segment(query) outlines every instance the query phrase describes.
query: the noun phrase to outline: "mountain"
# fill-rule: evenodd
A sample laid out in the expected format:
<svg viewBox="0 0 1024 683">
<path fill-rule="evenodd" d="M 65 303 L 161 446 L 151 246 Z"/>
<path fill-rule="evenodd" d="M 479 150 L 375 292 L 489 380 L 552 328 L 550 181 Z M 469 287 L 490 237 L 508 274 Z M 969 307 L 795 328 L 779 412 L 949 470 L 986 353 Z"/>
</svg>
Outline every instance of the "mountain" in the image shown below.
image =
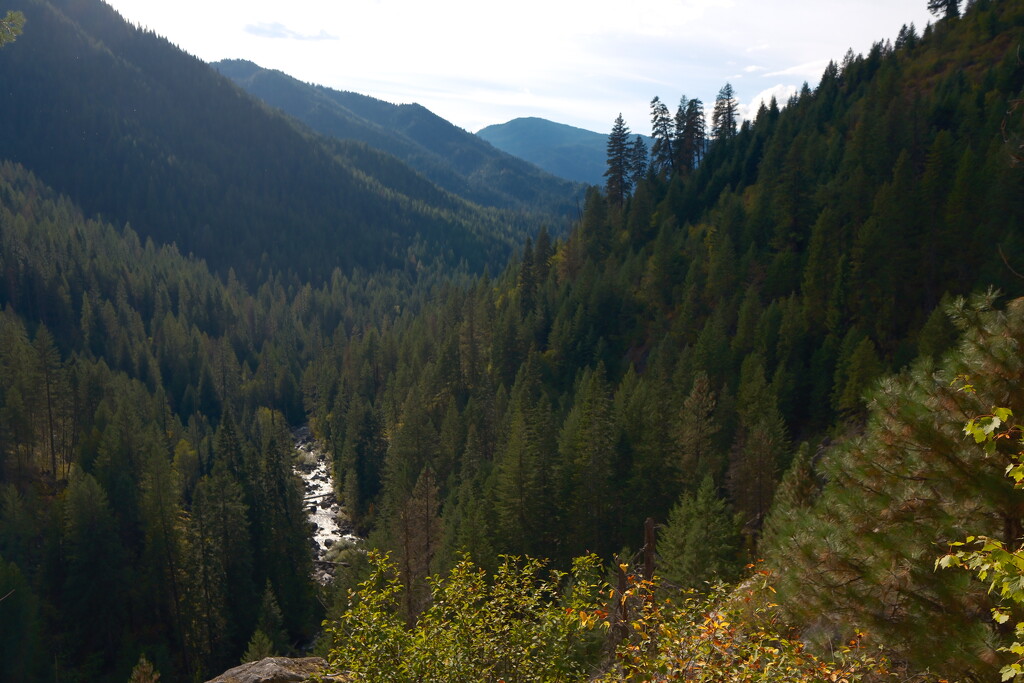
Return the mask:
<svg viewBox="0 0 1024 683">
<path fill-rule="evenodd" d="M 90 214 L 132 225 L 139 235 L 202 257 L 221 274 L 232 268 L 251 283 L 273 271 L 293 272 L 303 279 L 324 280 L 334 268 L 416 268 L 435 261 L 478 269 L 500 263 L 531 224 L 521 217 L 482 208 L 437 187 L 394 157 L 357 142 L 326 139 L 255 100 L 208 66 L 151 32 L 131 26 L 101 0 L 13 0 L 8 8 L 22 11 L 27 19 L 24 34 L 0 53 L 0 79 L 4 84 L 4 105 L 0 110 L 0 157 L 23 164 Z"/>
<path fill-rule="evenodd" d="M 1005 641 L 989 615 L 995 599 L 963 571 L 935 571 L 935 561 L 949 542 L 981 533 L 1018 548 L 1022 530 L 1021 496 L 1003 471 L 1020 456 L 1017 438 L 994 458 L 964 439 L 963 423 L 1000 405 L 1024 415 L 1023 306 L 992 304 L 991 288 L 1011 298 L 1023 296 L 1024 174 L 1018 159 L 1024 123 L 1019 47 L 1024 36 L 1024 5 L 977 0 L 961 16 L 942 19 L 919 34 L 912 27 L 827 67 L 816 90 L 806 87 L 783 106 L 767 105 L 734 133 L 713 142 L 699 165 L 641 179 L 620 202 L 591 187 L 578 225 L 562 243 L 538 235 L 503 272 L 344 349 L 325 350 L 310 406 L 312 424 L 330 441 L 356 524 L 410 566 L 403 579 L 415 586 L 430 569 L 463 551 L 494 568 L 498 553 L 547 556 L 563 567 L 588 550 L 607 558 L 638 543 L 647 517 L 659 524 L 658 573 L 681 587 L 741 573 L 745 562 L 771 557 L 782 604 L 797 636 L 826 646 L 868 634 L 896 662 L 952 680 L 996 680 L 1000 665 L 1015 660 L 992 647 Z M 384 348 L 410 362 L 375 385 L 363 379 Z M 411 530 L 443 525 L 443 536 L 434 546 L 410 543 Z"/>
<path fill-rule="evenodd" d="M 599 186 L 604 186 L 604 173 L 607 167 L 607 135 L 535 117 L 518 118 L 503 124 L 492 125 L 479 130 L 476 135 L 498 148 L 532 163 L 555 175 L 576 181 Z M 644 135 L 646 143 L 650 149 L 651 139 Z"/>
<path fill-rule="evenodd" d="M 0 680 L 126 681 L 149 660 L 165 680 L 202 680 L 257 651 L 351 650 L 373 661 L 366 669 L 329 657 L 337 668 L 395 680 L 395 662 L 465 668 L 465 679 L 517 665 L 556 678 L 657 678 L 687 657 L 695 676 L 744 677 L 779 674 L 787 680 L 856 679 L 860 672 L 831 674 L 804 653 L 871 664 L 862 680 L 882 679 L 888 661 L 900 680 L 995 680 L 1013 633 L 991 619 L 998 594 L 960 569 L 934 566 L 950 542 L 981 533 L 1017 548 L 1024 524 L 1021 492 L 1004 473 L 1021 458 L 1016 429 L 1001 435 L 992 417 L 1024 414 L 1024 303 L 1000 304 L 989 288 L 1024 296 L 1024 178 L 1021 167 L 1024 5 L 975 0 L 962 13 L 828 65 L 820 82 L 712 144 L 699 165 L 637 179 L 619 202 L 590 187 L 579 222 L 563 240 L 504 221 L 513 215 L 467 203 L 365 142 L 329 140 L 266 106 L 157 37 L 127 27 L 100 2 L 19 0 L 33 30 L 0 50 L 5 98 L 0 146 L 34 166 L 0 161 L 0 647 Z M 312 585 L 309 535 L 288 427 L 306 419 L 333 455 L 334 478 L 355 527 L 385 554 L 345 548 L 331 589 Z M 622 570 L 626 597 L 611 618 L 617 657 L 581 627 L 604 628 L 600 559 L 583 560 L 569 592 L 562 570 L 585 551 Z M 749 582 L 679 596 L 678 590 L 736 577 L 759 556 L 756 584 L 776 592 L 763 604 Z M 644 540 L 644 564 L 666 580 L 655 593 L 633 564 L 647 518 L 656 521 L 658 541 Z M 553 573 L 532 560 L 510 559 L 492 580 L 462 561 L 465 552 L 493 572 L 503 555 L 548 557 Z M 495 263 L 521 238 L 523 247 L 504 266 L 474 276 L 462 263 Z M 998 439 L 990 451 L 972 442 L 990 426 Z M 418 620 L 431 585 L 441 598 Z M 400 568 L 372 573 L 389 553 Z M 580 602 L 587 584 L 601 602 Z"/>
<path fill-rule="evenodd" d="M 304 83 L 279 71 L 266 69 L 245 60 L 224 60 L 211 65 L 252 95 L 298 119 L 319 133 L 340 139 L 357 140 L 398 157 L 442 188 L 481 205 L 563 215 L 575 210 L 579 189 L 562 178 L 556 178 L 519 158 L 496 149 L 479 138 L 455 126 L 418 104 L 395 105 L 367 96 Z"/>
</svg>

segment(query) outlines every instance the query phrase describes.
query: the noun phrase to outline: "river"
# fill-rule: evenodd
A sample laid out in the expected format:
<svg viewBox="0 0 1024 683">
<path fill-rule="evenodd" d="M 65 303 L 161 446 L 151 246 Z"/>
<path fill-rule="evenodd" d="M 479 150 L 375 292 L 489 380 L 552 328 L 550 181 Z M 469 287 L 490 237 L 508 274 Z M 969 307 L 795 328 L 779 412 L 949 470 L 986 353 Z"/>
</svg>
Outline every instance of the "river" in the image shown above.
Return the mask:
<svg viewBox="0 0 1024 683">
<path fill-rule="evenodd" d="M 353 534 L 351 526 L 335 493 L 330 459 L 320 444 L 315 441 L 308 427 L 301 427 L 294 432 L 295 463 L 294 470 L 304 483 L 304 506 L 311 525 L 311 548 L 314 553 L 316 580 L 322 584 L 330 583 L 338 563 L 338 555 L 342 549 L 359 545 L 361 539 Z"/>
</svg>

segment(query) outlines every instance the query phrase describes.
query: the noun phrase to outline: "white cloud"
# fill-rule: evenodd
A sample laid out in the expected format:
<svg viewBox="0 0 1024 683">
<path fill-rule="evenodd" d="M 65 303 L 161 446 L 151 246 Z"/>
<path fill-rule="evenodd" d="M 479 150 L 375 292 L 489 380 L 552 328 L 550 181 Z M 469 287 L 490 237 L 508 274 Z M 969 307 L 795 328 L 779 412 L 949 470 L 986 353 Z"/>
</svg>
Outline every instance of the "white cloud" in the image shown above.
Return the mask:
<svg viewBox="0 0 1024 683">
<path fill-rule="evenodd" d="M 760 92 L 745 104 L 741 103 L 739 109 L 741 117 L 746 120 L 753 120 L 756 116 L 758 110 L 763 102 L 764 106 L 768 106 L 772 97 L 775 97 L 777 103 L 780 108 L 785 106 L 790 97 L 798 92 L 798 88 L 792 85 L 779 84 Z"/>
<path fill-rule="evenodd" d="M 272 23 L 259 23 L 246 25 L 244 29 L 245 32 L 255 36 L 276 39 L 286 39 L 307 41 L 332 40 L 338 40 L 338 37 L 329 34 L 322 28 L 318 34 L 304 34 L 290 29 L 282 24 L 277 22 Z"/>
<path fill-rule="evenodd" d="M 836 57 L 824 58 L 791 66 L 786 68 L 762 74 L 763 77 L 768 78 L 782 76 L 800 77 L 811 83 L 817 83 L 828 64 L 831 59 L 840 59 L 841 57 Z"/>
<path fill-rule="evenodd" d="M 203 60 L 243 58 L 307 81 L 402 102 L 417 101 L 460 126 L 472 129 L 518 116 L 539 116 L 607 133 L 620 110 L 636 132 L 645 132 L 649 122 L 648 102 L 656 95 L 669 104 L 684 93 L 710 104 L 725 81 L 736 80 L 738 97 L 747 102 L 747 92 L 775 82 L 788 93 L 807 81 L 813 88 L 830 59 L 840 60 L 848 47 L 864 53 L 874 41 L 894 36 L 904 22 L 924 26 L 928 17 L 925 0 L 636 0 L 625 12 L 619 0 L 521 0 L 516 5 L 480 3 L 476 0 L 288 0 L 177 0 L 173 3 L 144 0 L 106 0 L 130 21 L 149 27 Z"/>
</svg>

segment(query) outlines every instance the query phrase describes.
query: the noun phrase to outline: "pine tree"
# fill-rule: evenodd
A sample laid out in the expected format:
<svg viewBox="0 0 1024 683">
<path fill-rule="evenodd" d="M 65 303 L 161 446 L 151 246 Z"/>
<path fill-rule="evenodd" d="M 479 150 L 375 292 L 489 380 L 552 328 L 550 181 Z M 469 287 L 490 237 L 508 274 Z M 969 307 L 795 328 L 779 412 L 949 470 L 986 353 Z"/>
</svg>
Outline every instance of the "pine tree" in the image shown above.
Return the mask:
<svg viewBox="0 0 1024 683">
<path fill-rule="evenodd" d="M 442 537 L 439 492 L 432 469 L 428 466 L 424 468 L 410 494 L 397 511 L 397 517 L 392 523 L 391 533 L 404 589 L 402 599 L 406 618 L 411 623 L 427 605 L 430 591 L 425 579 L 431 572 L 431 563 L 441 547 Z"/>
<path fill-rule="evenodd" d="M 659 533 L 657 548 L 659 559 L 659 573 L 673 584 L 686 588 L 699 588 L 707 581 L 714 579 L 730 581 L 740 573 L 740 539 L 736 522 L 727 502 L 718 497 L 712 477 L 706 476 L 696 492 L 684 493 L 670 512 L 667 525 Z"/>
<path fill-rule="evenodd" d="M 62 413 L 63 398 L 66 394 L 64 370 L 59 351 L 56 348 L 53 336 L 43 324 L 39 329 L 33 342 L 35 374 L 40 393 L 39 409 L 36 417 L 42 423 L 38 431 L 43 434 L 50 465 L 49 471 L 54 478 L 58 478 L 58 453 L 59 447 L 57 436 Z"/>
<path fill-rule="evenodd" d="M 249 630 L 256 606 L 251 576 L 252 556 L 247 509 L 241 486 L 225 471 L 221 470 L 200 480 L 195 490 L 187 526 L 188 557 L 187 564 L 189 581 L 186 587 L 191 617 L 188 630 L 189 646 L 197 656 L 201 668 L 217 669 L 229 663 L 224 652 L 238 652 L 245 642 L 241 629 Z"/>
<path fill-rule="evenodd" d="M 611 401 L 603 363 L 596 368 L 583 371 L 571 410 L 565 420 L 559 435 L 559 450 L 567 492 L 570 498 L 564 503 L 568 508 L 567 520 L 574 546 L 568 550 L 574 555 L 588 550 L 600 554 L 612 552 L 613 540 L 608 532 L 612 525 L 613 496 L 612 479 L 615 456 L 614 439 L 614 421 L 611 408 Z"/>
<path fill-rule="evenodd" d="M 653 145 L 651 151 L 651 169 L 654 174 L 663 177 L 671 175 L 675 170 L 674 166 L 675 158 L 673 147 L 673 122 L 667 106 L 656 96 L 650 102 Z"/>
<path fill-rule="evenodd" d="M 634 139 L 631 148 L 630 182 L 633 187 L 638 187 L 640 183 L 647 175 L 649 166 L 648 163 L 648 153 L 646 144 L 641 136 L 637 135 Z"/>
<path fill-rule="evenodd" d="M 262 630 L 257 628 L 253 634 L 241 659 L 241 663 L 245 663 L 256 662 L 268 657 L 279 655 L 271 640 Z"/>
<path fill-rule="evenodd" d="M 273 654 L 285 654 L 289 650 L 287 633 L 284 626 L 283 616 L 269 578 L 266 583 L 257 618 L 257 632 L 262 634 L 267 640 Z"/>
<path fill-rule="evenodd" d="M 61 614 L 73 626 L 68 632 L 71 661 L 93 677 L 110 666 L 116 654 L 117 643 L 128 603 L 127 590 L 131 583 L 125 560 L 126 555 L 106 493 L 94 477 L 73 466 L 70 471 L 65 503 L 61 542 L 64 555 L 64 584 L 62 592 Z"/>
<path fill-rule="evenodd" d="M 777 586 L 782 602 L 793 617 L 811 622 L 828 615 L 836 632 L 845 634 L 861 628 L 876 634 L 899 657 L 951 679 L 996 680 L 1001 656 L 993 650 L 994 626 L 985 616 L 992 602 L 983 583 L 971 584 L 954 572 L 935 572 L 934 563 L 947 543 L 980 533 L 1013 544 L 1024 534 L 1020 513 L 1023 496 L 1004 475 L 1008 451 L 1020 445 L 1008 442 L 989 455 L 964 436 L 963 425 L 972 417 L 989 413 L 994 405 L 1009 407 L 1015 415 L 1024 414 L 1024 361 L 1018 352 L 1024 336 L 1024 302 L 1017 299 L 1003 311 L 990 310 L 992 295 L 951 306 L 954 321 L 963 332 L 958 348 L 936 368 L 931 362 L 921 362 L 908 371 L 883 381 L 874 394 L 864 433 L 849 437 L 823 455 L 817 480 L 825 484 L 819 496 L 786 523 L 776 519 L 762 546 L 769 562 L 787 566 Z M 966 377 L 973 391 L 960 390 Z"/>
<path fill-rule="evenodd" d="M 148 569 L 145 596 L 156 623 L 166 624 L 168 641 L 177 643 L 186 662 L 183 613 L 185 605 L 184 584 L 184 541 L 181 524 L 182 510 L 179 504 L 179 485 L 171 464 L 162 453 L 148 459 L 142 485 L 140 511 L 144 539 L 143 560 Z"/>
<path fill-rule="evenodd" d="M 620 113 L 615 121 L 607 143 L 607 169 L 604 174 L 606 178 L 606 193 L 610 203 L 617 206 L 623 206 L 631 190 L 630 175 L 632 161 L 629 136 L 630 132 Z"/>
<path fill-rule="evenodd" d="M 730 83 L 726 83 L 721 89 L 716 97 L 712 118 L 712 130 L 711 135 L 713 139 L 719 142 L 728 140 L 736 136 L 738 124 L 738 102 L 735 97 L 733 88 Z"/>
<path fill-rule="evenodd" d="M 495 507 L 502 535 L 502 546 L 514 553 L 524 553 L 536 556 L 549 554 L 555 524 L 558 474 L 556 469 L 557 435 L 550 402 L 543 393 L 538 354 L 532 351 L 519 373 L 511 395 L 507 440 L 496 462 Z"/>
<path fill-rule="evenodd" d="M 746 533 L 751 537 L 756 536 L 771 505 L 779 473 L 789 445 L 785 424 L 778 410 L 776 399 L 765 379 L 763 361 L 758 353 L 748 355 L 742 365 L 738 395 L 739 425 L 735 436 L 730 460 L 727 483 L 731 498 L 744 523 Z"/>
<path fill-rule="evenodd" d="M 913 22 L 908 25 L 906 23 L 902 26 L 894 43 L 894 49 L 898 51 L 905 49 L 909 50 L 914 48 L 920 40 Z"/>
<path fill-rule="evenodd" d="M 694 98 L 688 101 L 686 110 L 684 135 L 682 155 L 690 170 L 695 169 L 703 158 L 707 140 L 707 133 L 706 120 L 703 102 L 698 98 Z"/>
<path fill-rule="evenodd" d="M 723 468 L 723 457 L 716 446 L 715 438 L 720 428 L 714 416 L 716 404 L 716 397 L 707 374 L 704 370 L 700 370 L 695 376 L 691 390 L 681 405 L 673 425 L 673 435 L 676 449 L 679 455 L 677 463 L 678 476 L 683 483 L 692 486 L 710 476 L 720 480 Z"/>
<path fill-rule="evenodd" d="M 928 0 L 927 5 L 928 9 L 932 14 L 946 19 L 959 17 L 960 13 L 960 0 Z"/>
</svg>

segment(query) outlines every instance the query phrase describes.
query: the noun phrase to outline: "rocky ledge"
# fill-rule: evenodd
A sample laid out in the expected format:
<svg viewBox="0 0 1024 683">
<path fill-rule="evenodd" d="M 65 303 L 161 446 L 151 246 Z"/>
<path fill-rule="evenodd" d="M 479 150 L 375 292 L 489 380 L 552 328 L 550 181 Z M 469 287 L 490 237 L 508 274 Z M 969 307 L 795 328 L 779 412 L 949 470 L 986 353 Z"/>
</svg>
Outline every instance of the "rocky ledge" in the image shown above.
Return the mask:
<svg viewBox="0 0 1024 683">
<path fill-rule="evenodd" d="M 316 657 L 294 659 L 285 657 L 269 657 L 259 661 L 247 663 L 227 671 L 206 683 L 297 683 L 317 681 L 328 683 L 345 683 L 352 680 L 351 677 L 325 674 L 326 664 L 324 659 Z"/>
</svg>

